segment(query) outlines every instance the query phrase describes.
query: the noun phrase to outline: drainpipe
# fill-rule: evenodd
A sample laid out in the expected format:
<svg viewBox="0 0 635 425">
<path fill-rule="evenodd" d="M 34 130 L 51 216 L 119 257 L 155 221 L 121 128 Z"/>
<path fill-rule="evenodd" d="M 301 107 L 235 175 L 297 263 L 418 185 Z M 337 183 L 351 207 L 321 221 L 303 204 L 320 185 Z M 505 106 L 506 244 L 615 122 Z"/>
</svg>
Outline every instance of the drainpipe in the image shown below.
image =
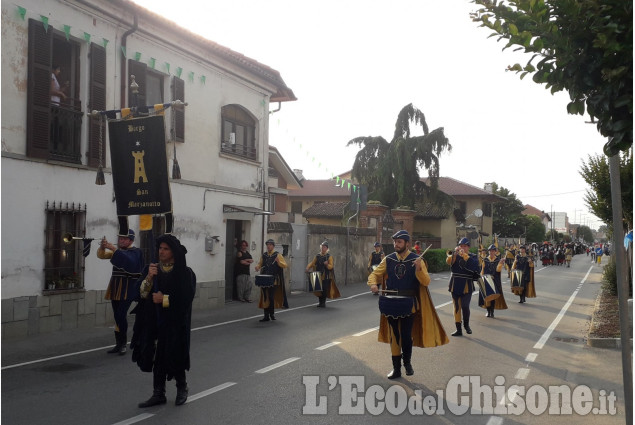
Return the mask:
<svg viewBox="0 0 635 425">
<path fill-rule="evenodd" d="M 126 108 L 125 99 L 126 99 L 127 81 L 128 81 L 126 73 L 126 59 L 124 58 L 121 63 L 121 68 L 120 75 L 121 73 L 120 96 L 120 100 L 121 108 Z M 122 35 L 121 43 L 122 51 L 127 45 L 127 37 L 131 34 L 137 31 L 138 27 L 138 22 L 136 13 L 133 17 L 133 26 Z"/>
</svg>

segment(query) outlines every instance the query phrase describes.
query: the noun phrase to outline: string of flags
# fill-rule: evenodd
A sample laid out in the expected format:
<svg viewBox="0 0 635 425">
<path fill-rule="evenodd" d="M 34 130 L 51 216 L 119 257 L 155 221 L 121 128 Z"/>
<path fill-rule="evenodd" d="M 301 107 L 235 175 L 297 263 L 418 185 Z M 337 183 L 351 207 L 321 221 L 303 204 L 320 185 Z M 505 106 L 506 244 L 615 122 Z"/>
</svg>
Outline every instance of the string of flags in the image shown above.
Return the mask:
<svg viewBox="0 0 635 425">
<path fill-rule="evenodd" d="M 166 61 L 160 61 L 153 57 L 145 57 L 143 53 L 137 51 L 130 57 L 139 62 L 145 60 L 151 69 L 164 72 L 169 75 L 174 75 L 180 79 L 184 69 L 180 66 L 172 69 L 176 72 L 171 74 L 171 64 Z M 203 75 L 196 76 L 195 72 L 191 71 L 187 75 L 188 81 L 193 84 L 197 78 L 200 84 L 205 85 L 207 76 Z M 48 16 L 36 14 L 35 17 L 41 21 L 44 29 L 48 33 L 49 27 L 53 27 Z M 80 29 L 77 38 L 83 39 L 86 43 L 90 43 L 96 36 Z M 27 9 L 16 4 L 16 15 L 19 20 L 26 21 Z M 67 41 L 70 41 L 72 26 L 67 24 L 60 23 L 59 26 L 63 32 Z M 131 52 L 127 51 L 126 46 L 121 46 L 121 53 L 126 60 Z M 109 40 L 103 37 L 101 39 L 101 46 L 107 48 Z M 156 69 L 160 66 L 164 69 Z"/>
</svg>

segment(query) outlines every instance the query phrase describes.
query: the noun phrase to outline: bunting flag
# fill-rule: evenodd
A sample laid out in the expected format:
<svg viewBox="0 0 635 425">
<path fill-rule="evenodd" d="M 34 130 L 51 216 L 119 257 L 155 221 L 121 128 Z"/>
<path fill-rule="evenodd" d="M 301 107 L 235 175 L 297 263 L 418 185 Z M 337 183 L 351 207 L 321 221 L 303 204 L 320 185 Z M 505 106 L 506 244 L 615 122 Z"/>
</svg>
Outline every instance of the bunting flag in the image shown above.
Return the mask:
<svg viewBox="0 0 635 425">
<path fill-rule="evenodd" d="M 121 50 L 124 57 L 125 58 L 127 58 L 126 46 L 121 46 Z"/>
<path fill-rule="evenodd" d="M 90 43 L 91 38 L 91 34 L 90 34 L 86 32 L 84 32 L 84 40 L 88 43 Z"/>
<path fill-rule="evenodd" d="M 149 65 L 151 69 L 154 69 L 155 67 L 156 59 L 152 57 L 149 60 L 148 66 Z"/>
<path fill-rule="evenodd" d="M 165 61 L 165 66 L 168 74 L 170 74 L 170 63 L 166 62 Z"/>
<path fill-rule="evenodd" d="M 191 71 L 188 76 L 189 81 L 192 82 L 194 81 L 194 73 L 195 72 Z"/>
<path fill-rule="evenodd" d="M 41 15 L 40 15 L 43 25 L 45 32 L 48 32 L 49 23 L 48 25 L 49 18 L 45 16 Z"/>
<path fill-rule="evenodd" d="M 206 80 L 206 76 L 204 75 L 203 74 L 200 78 L 201 83 L 204 85 L 205 85 Z"/>
<path fill-rule="evenodd" d="M 26 9 L 20 6 L 17 6 L 18 14 L 23 22 L 25 19 Z"/>
<path fill-rule="evenodd" d="M 63 28 L 65 35 L 66 40 L 69 41 L 70 37 L 70 32 L 71 26 L 69 25 L 64 25 Z"/>
<path fill-rule="evenodd" d="M 176 74 L 177 78 L 180 78 L 183 70 L 181 67 L 177 67 L 176 70 Z"/>
<path fill-rule="evenodd" d="M 135 52 L 135 61 L 140 61 L 142 54 L 139 52 Z"/>
<path fill-rule="evenodd" d="M 102 38 L 102 44 L 105 49 L 109 41 L 108 39 Z"/>
</svg>

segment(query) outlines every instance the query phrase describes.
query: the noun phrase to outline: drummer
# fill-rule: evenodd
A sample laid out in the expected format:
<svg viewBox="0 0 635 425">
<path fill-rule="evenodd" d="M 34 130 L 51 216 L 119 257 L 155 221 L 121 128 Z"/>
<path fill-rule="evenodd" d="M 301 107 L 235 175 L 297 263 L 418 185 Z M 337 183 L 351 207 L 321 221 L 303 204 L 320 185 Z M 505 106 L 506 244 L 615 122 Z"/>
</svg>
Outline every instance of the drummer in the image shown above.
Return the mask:
<svg viewBox="0 0 635 425">
<path fill-rule="evenodd" d="M 306 267 L 306 273 L 312 270 L 319 272 L 322 285 L 322 291 L 317 291 L 313 293 L 320 298 L 317 307 L 324 308 L 326 307 L 326 298 L 335 299 L 340 297 L 340 293 L 335 283 L 334 262 L 333 257 L 330 255 L 329 250 L 328 242 L 324 241 L 320 246 L 320 251 Z"/>
<path fill-rule="evenodd" d="M 384 274 L 389 275 L 386 284 L 387 290 L 397 291 L 397 296 L 409 296 L 414 297 L 414 312 L 406 317 L 394 318 L 381 314 L 378 341 L 390 344 L 393 368 L 387 376 L 389 380 L 401 377 L 401 364 L 402 358 L 407 376 L 415 374 L 411 362 L 413 345 L 419 347 L 433 347 L 443 345 L 449 342 L 432 303 L 428 289 L 430 278 L 425 264 L 420 257 L 410 251 L 410 237 L 407 231 L 401 230 L 392 236 L 395 252 L 384 257 L 380 263 L 368 277 L 368 284 L 374 294 L 380 291 L 379 285 L 382 281 Z"/>
<path fill-rule="evenodd" d="M 486 317 L 494 318 L 494 310 L 497 309 L 501 310 L 508 308 L 505 301 L 502 289 L 501 274 L 502 269 L 505 264 L 505 259 L 501 257 L 498 248 L 493 244 L 488 247 L 488 256 L 484 258 L 481 271 L 481 275 L 489 275 L 493 276 L 496 292 L 500 296 L 494 300 L 487 302 L 484 299 L 483 295 L 479 291 L 479 306 L 487 309 L 487 313 Z"/>
<path fill-rule="evenodd" d="M 479 261 L 477 255 L 470 253 L 470 241 L 466 236 L 459 241 L 453 253 L 447 256 L 446 263 L 451 267 L 451 274 L 449 286 L 449 291 L 452 295 L 456 331 L 451 334 L 453 336 L 462 336 L 461 319 L 463 319 L 463 326 L 468 334 L 472 333 L 469 323 L 470 315 L 470 305 L 472 294 L 474 291 L 474 280 L 477 280 L 479 276 Z"/>
<path fill-rule="evenodd" d="M 516 257 L 511 270 L 518 270 L 522 272 L 522 283 L 520 289 L 513 292 L 520 297 L 519 303 L 526 303 L 526 297 L 532 298 L 536 297 L 534 277 L 534 263 L 531 258 L 527 256 L 526 247 L 522 244 L 519 249 L 519 253 Z"/>
<path fill-rule="evenodd" d="M 264 322 L 271 320 L 276 320 L 274 313 L 274 308 L 288 308 L 288 304 L 286 294 L 283 269 L 287 267 L 286 261 L 282 255 L 274 250 L 276 242 L 272 239 L 268 239 L 265 244 L 267 251 L 263 253 L 258 263 L 255 268 L 256 273 L 260 271 L 264 275 L 272 275 L 274 278 L 274 285 L 266 288 L 261 288 L 261 294 L 258 307 L 264 309 L 264 318 L 259 321 Z"/>
<path fill-rule="evenodd" d="M 368 270 L 370 274 L 381 262 L 385 256 L 384 252 L 383 252 L 381 244 L 378 241 L 374 243 L 374 250 L 369 257 Z M 378 286 L 383 287 L 383 276 L 382 279 Z M 379 291 L 374 293 L 374 295 L 379 295 Z"/>
</svg>

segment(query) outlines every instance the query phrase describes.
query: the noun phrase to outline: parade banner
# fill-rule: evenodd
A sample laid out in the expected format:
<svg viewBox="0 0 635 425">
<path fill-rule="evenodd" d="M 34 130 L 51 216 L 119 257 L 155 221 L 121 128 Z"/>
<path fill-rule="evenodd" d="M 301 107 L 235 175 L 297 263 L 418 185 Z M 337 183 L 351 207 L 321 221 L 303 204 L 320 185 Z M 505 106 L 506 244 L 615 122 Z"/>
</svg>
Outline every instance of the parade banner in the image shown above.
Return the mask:
<svg viewBox="0 0 635 425">
<path fill-rule="evenodd" d="M 114 189 L 118 216 L 124 216 L 150 214 L 163 214 L 172 212 L 171 194 L 169 186 L 165 136 L 164 119 L 162 115 L 147 117 L 109 121 L 109 138 Z"/>
</svg>

